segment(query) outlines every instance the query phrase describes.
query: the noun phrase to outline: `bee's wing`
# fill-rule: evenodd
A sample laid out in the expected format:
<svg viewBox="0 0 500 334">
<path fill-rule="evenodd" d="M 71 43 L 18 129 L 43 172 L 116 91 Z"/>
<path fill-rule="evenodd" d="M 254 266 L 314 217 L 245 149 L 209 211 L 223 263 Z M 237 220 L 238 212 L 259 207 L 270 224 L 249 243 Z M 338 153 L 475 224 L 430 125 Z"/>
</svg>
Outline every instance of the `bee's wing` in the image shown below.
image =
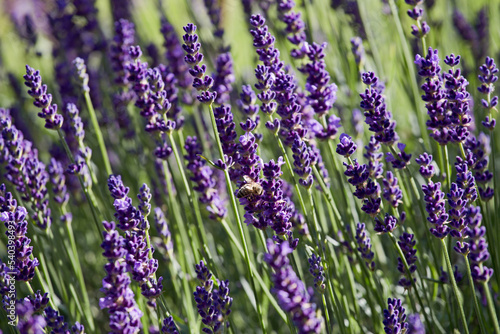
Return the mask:
<svg viewBox="0 0 500 334">
<path fill-rule="evenodd" d="M 250 183 L 254 181 L 247 175 L 243 175 L 243 178 L 246 183 Z"/>
</svg>

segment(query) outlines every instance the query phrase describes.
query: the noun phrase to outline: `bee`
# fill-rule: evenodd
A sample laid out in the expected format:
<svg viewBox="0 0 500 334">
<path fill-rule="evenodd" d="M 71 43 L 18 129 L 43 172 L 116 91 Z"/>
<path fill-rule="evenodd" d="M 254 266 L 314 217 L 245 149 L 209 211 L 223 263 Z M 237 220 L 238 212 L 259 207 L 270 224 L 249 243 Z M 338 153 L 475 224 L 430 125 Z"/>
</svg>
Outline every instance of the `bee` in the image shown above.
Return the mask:
<svg viewBox="0 0 500 334">
<path fill-rule="evenodd" d="M 244 175 L 243 178 L 246 183 L 242 185 L 240 189 L 238 190 L 237 195 L 238 198 L 247 198 L 252 197 L 256 195 L 258 196 L 262 195 L 263 191 L 263 189 L 261 185 L 246 175 Z"/>
</svg>

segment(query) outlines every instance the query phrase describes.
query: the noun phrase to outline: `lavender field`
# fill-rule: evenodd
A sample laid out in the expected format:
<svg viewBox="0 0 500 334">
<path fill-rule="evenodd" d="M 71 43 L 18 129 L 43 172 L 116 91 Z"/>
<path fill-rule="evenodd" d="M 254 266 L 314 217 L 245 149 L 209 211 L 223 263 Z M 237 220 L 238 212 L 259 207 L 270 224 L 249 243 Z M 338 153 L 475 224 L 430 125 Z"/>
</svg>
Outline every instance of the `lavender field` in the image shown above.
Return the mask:
<svg viewBox="0 0 500 334">
<path fill-rule="evenodd" d="M 496 122 L 498 114 L 498 60 L 500 56 L 500 1 L 370 0 L 4 0 L 0 2 L 0 295 L 0 334 L 167 333 L 275 333 L 500 334 L 500 142 Z"/>
</svg>

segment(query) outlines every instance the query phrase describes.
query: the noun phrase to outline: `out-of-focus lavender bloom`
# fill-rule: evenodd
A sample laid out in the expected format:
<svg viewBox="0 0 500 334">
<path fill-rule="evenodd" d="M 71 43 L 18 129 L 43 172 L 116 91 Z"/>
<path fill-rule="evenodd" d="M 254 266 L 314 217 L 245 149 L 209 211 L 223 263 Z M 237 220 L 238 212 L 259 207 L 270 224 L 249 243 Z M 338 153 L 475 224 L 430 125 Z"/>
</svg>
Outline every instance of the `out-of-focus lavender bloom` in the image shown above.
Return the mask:
<svg viewBox="0 0 500 334">
<path fill-rule="evenodd" d="M 225 208 L 225 204 L 221 199 L 216 188 L 216 181 L 213 174 L 213 171 L 199 155 L 203 152 L 200 144 L 196 137 L 188 137 L 186 139 L 185 147 L 187 154 L 184 158 L 188 161 L 187 167 L 193 174 L 190 178 L 196 185 L 192 188 L 200 194 L 199 198 L 200 202 L 207 205 L 207 211 L 210 211 L 210 219 L 217 219 L 224 218 L 227 213 L 227 209 Z"/>
<path fill-rule="evenodd" d="M 238 161 L 237 145 L 235 141 L 237 137 L 237 134 L 235 130 L 236 126 L 233 118 L 233 114 L 229 105 L 222 105 L 213 109 L 214 116 L 216 121 L 217 128 L 219 135 L 224 155 L 231 159 L 229 162 L 225 157 L 224 161 L 230 165 L 230 162 L 234 162 Z"/>
<path fill-rule="evenodd" d="M 456 264 L 453 269 L 453 273 L 455 280 L 457 283 L 458 284 L 463 278 L 463 276 L 458 269 L 458 267 Z M 440 266 L 441 273 L 439 279 L 442 283 L 449 283 L 449 275 L 447 271 L 443 270 L 442 266 L 441 268 Z"/>
<path fill-rule="evenodd" d="M 264 65 L 257 65 L 255 72 L 256 77 L 258 82 L 255 86 L 260 92 L 257 96 L 262 103 L 261 108 L 262 112 L 271 116 L 275 111 L 277 107 L 277 103 L 273 101 L 275 100 L 276 94 L 272 89 L 275 79 L 275 75 L 270 70 L 270 68 Z M 270 130 L 278 132 L 279 130 L 279 120 L 277 125 L 271 122 L 265 126 L 271 129 Z M 275 122 L 278 120 L 276 118 Z"/>
<path fill-rule="evenodd" d="M 477 62 L 484 58 L 488 53 L 489 45 L 489 33 L 488 28 L 489 24 L 488 9 L 484 7 L 477 12 L 476 22 L 474 25 L 470 23 L 459 9 L 454 8 L 452 17 L 454 26 L 461 38 L 467 42 L 474 57 Z"/>
<path fill-rule="evenodd" d="M 411 157 L 412 155 L 405 152 L 406 145 L 403 143 L 398 143 L 397 146 L 400 151 L 395 155 L 394 155 L 390 152 L 387 153 L 386 160 L 391 163 L 392 167 L 395 169 L 404 169 L 410 163 Z"/>
<path fill-rule="evenodd" d="M 351 51 L 354 55 L 355 61 L 359 69 L 362 69 L 364 65 L 365 59 L 365 51 L 363 45 L 363 41 L 360 37 L 356 36 L 356 37 L 351 38 L 350 43 L 351 41 Z"/>
<path fill-rule="evenodd" d="M 50 181 L 52 185 L 52 191 L 54 195 L 54 200 L 58 203 L 63 207 L 66 205 L 69 199 L 69 194 L 67 191 L 66 182 L 66 178 L 64 174 L 64 169 L 61 163 L 52 157 L 50 163 L 48 166 L 48 172 L 50 177 Z"/>
<path fill-rule="evenodd" d="M 45 333 L 44 328 L 48 325 L 46 321 L 42 315 L 36 314 L 32 304 L 27 299 L 20 299 L 16 305 L 16 312 L 18 319 L 17 328 L 20 333 L 41 334 Z"/>
<path fill-rule="evenodd" d="M 233 69 L 233 61 L 230 52 L 226 52 L 218 55 L 216 59 L 215 73 L 212 75 L 214 81 L 213 85 L 213 89 L 217 94 L 215 101 L 216 104 L 221 104 L 228 103 L 230 99 L 230 94 L 233 90 L 232 85 L 235 80 Z"/>
<path fill-rule="evenodd" d="M 362 82 L 369 87 L 360 96 L 362 100 L 360 106 L 364 111 L 365 119 L 365 123 L 369 125 L 369 130 L 374 132 L 376 140 L 383 144 L 392 145 L 399 137 L 395 131 L 396 123 L 392 118 L 392 114 L 386 109 L 385 99 L 382 94 L 384 92 L 378 87 L 379 80 L 373 72 L 366 72 L 362 74 Z"/>
<path fill-rule="evenodd" d="M 10 268 L 12 272 L 15 272 L 15 278 L 16 280 L 28 282 L 32 280 L 35 274 L 35 268 L 40 264 L 37 258 L 30 259 L 34 247 L 30 245 L 31 240 L 26 236 L 28 223 L 26 219 L 28 214 L 25 208 L 21 206 L 18 206 L 17 202 L 13 197 L 12 193 L 6 191 L 5 185 L 3 183 L 0 187 L 0 219 L 4 224 L 7 230 L 5 233 L 10 239 L 10 236 L 14 236 L 14 268 Z"/>
<path fill-rule="evenodd" d="M 103 233 L 104 240 L 101 246 L 104 250 L 103 254 L 108 260 L 104 267 L 107 275 L 102 281 L 103 286 L 100 291 L 107 295 L 99 300 L 99 305 L 101 309 L 107 309 L 110 317 L 109 325 L 113 333 L 127 332 L 128 333 L 138 333 L 141 327 L 141 321 L 142 313 L 137 306 L 134 298 L 134 294 L 130 287 L 130 278 L 127 273 L 127 266 L 123 258 L 128 254 L 125 248 L 125 239 L 121 236 L 115 228 L 114 222 L 103 222 L 105 230 Z"/>
<path fill-rule="evenodd" d="M 268 238 L 267 245 L 268 253 L 264 255 L 264 259 L 274 271 L 272 278 L 273 286 L 272 291 L 277 297 L 278 303 L 283 310 L 290 313 L 293 323 L 297 328 L 299 333 L 319 333 L 322 328 L 322 319 L 316 315 L 316 305 L 311 302 L 311 297 L 312 291 L 308 291 L 302 281 L 298 278 L 291 265 L 287 256 L 293 251 L 287 242 L 276 244 Z"/>
<path fill-rule="evenodd" d="M 369 175 L 372 179 L 376 179 L 382 177 L 383 171 L 383 163 L 381 162 L 383 155 L 380 151 L 381 147 L 380 143 L 376 140 L 374 136 L 371 136 L 369 141 L 365 148 L 366 152 L 362 155 L 368 160 L 367 169 L 369 171 Z"/>
<path fill-rule="evenodd" d="M 118 227 L 126 232 L 140 226 L 143 222 L 143 216 L 140 210 L 136 209 L 132 204 L 132 199 L 128 197 L 129 187 L 125 187 L 123 183 L 120 175 L 110 175 L 108 181 L 108 188 L 112 197 L 116 200 L 114 201 L 115 213 L 115 217 L 118 221 Z"/>
<path fill-rule="evenodd" d="M 83 325 L 78 322 L 75 322 L 75 325 L 71 327 L 71 330 L 73 334 L 85 334 L 85 329 Z"/>
<path fill-rule="evenodd" d="M 215 29 L 214 34 L 214 36 L 221 38 L 224 34 L 224 30 L 221 23 L 221 6 L 217 0 L 204 0 L 204 3 L 208 13 L 211 22 Z"/>
<path fill-rule="evenodd" d="M 414 235 L 404 232 L 400 237 L 398 243 L 403 253 L 409 268 L 409 274 L 406 269 L 403 260 L 398 256 L 398 264 L 397 269 L 403 276 L 398 283 L 406 289 L 409 289 L 416 280 L 412 275 L 417 269 L 416 264 L 417 258 L 416 254 L 417 250 L 415 248 L 416 242 L 414 239 Z"/>
<path fill-rule="evenodd" d="M 221 281 L 217 280 L 218 285 L 218 289 L 213 289 L 213 276 L 205 265 L 202 260 L 200 264 L 195 266 L 195 271 L 202 286 L 197 286 L 194 296 L 198 311 L 202 319 L 203 324 L 209 328 L 203 328 L 203 332 L 209 334 L 222 332 L 229 327 L 228 317 L 231 312 L 230 308 L 232 304 L 233 298 L 229 297 L 229 280 Z"/>
<path fill-rule="evenodd" d="M 60 129 L 63 123 L 63 117 L 57 113 L 57 104 L 52 104 L 52 95 L 47 93 L 47 85 L 42 84 L 42 79 L 39 71 L 34 69 L 27 65 L 26 66 L 26 73 L 23 77 L 25 80 L 25 84 L 29 89 L 27 93 L 35 99 L 34 105 L 42 110 L 38 114 L 39 117 L 45 119 L 45 127 L 48 129 Z"/>
<path fill-rule="evenodd" d="M 165 56 L 167 61 L 167 71 L 173 74 L 177 80 L 180 87 L 184 90 L 188 89 L 192 85 L 192 80 L 188 72 L 188 67 L 184 61 L 184 53 L 180 42 L 176 34 L 174 29 L 164 16 L 161 20 L 161 29 L 164 39 L 164 46 L 166 50 Z M 189 93 L 184 93 L 182 96 L 182 102 L 186 104 L 192 104 L 192 98 Z"/>
<path fill-rule="evenodd" d="M 407 4 L 413 7 L 412 9 L 407 11 L 408 16 L 417 22 L 417 25 L 412 25 L 411 30 L 412 28 L 412 34 L 417 38 L 422 39 L 430 32 L 430 28 L 426 21 L 422 21 L 423 13 L 423 9 L 417 6 L 422 4 L 423 0 L 404 0 Z"/>
<path fill-rule="evenodd" d="M 89 76 L 87 73 L 87 68 L 83 59 L 79 57 L 78 57 L 73 60 L 72 64 L 74 67 L 75 72 L 77 76 L 77 81 L 83 92 L 88 92 L 90 91 L 89 84 Z"/>
<path fill-rule="evenodd" d="M 477 33 L 474 28 L 467 20 L 464 16 L 462 12 L 461 12 L 456 8 L 454 8 L 452 17 L 454 26 L 457 31 L 464 40 L 470 43 L 476 47 L 478 46 L 478 38 Z"/>
<path fill-rule="evenodd" d="M 155 241 L 156 248 L 162 255 L 165 261 L 171 261 L 174 255 L 173 250 L 173 246 L 172 237 L 167 224 L 166 218 L 161 208 L 155 208 L 154 213 L 155 226 L 157 231 L 159 235 L 159 240 Z"/>
<path fill-rule="evenodd" d="M 425 327 L 421 321 L 420 317 L 421 316 L 417 313 L 413 314 L 410 314 L 407 318 L 407 320 L 408 326 L 406 334 L 426 334 Z"/>
<path fill-rule="evenodd" d="M 197 96 L 198 100 L 202 103 L 210 104 L 213 103 L 217 96 L 217 92 L 209 92 L 214 83 L 213 78 L 205 74 L 206 70 L 206 64 L 199 65 L 203 60 L 204 56 L 199 52 L 201 45 L 198 41 L 198 35 L 195 33 L 196 29 L 196 25 L 189 23 L 183 28 L 186 33 L 183 37 L 184 45 L 183 43 L 183 48 L 186 53 L 184 60 L 190 67 L 189 72 L 193 78 L 193 87 L 201 93 Z"/>
<path fill-rule="evenodd" d="M 305 236 L 309 235 L 309 231 L 308 226 L 303 215 L 297 210 L 294 204 L 293 197 L 294 196 L 292 188 L 290 184 L 285 181 L 283 183 L 283 198 L 287 201 L 289 209 L 292 214 L 290 220 L 295 230 L 301 235 Z"/>
<path fill-rule="evenodd" d="M 469 238 L 470 251 L 469 256 L 473 280 L 479 283 L 487 283 L 490 278 L 493 274 L 493 269 L 487 267 L 483 264 L 489 259 L 490 255 L 488 251 L 488 245 L 484 236 L 486 232 L 486 228 L 481 225 L 482 216 L 479 207 L 470 206 L 466 214 L 467 216 L 467 226 L 468 228 L 466 233 Z"/>
<path fill-rule="evenodd" d="M 68 166 L 67 172 L 71 174 L 80 175 L 82 176 L 85 186 L 90 187 L 92 183 L 89 168 L 91 161 L 92 150 L 87 146 L 84 143 L 85 132 L 82 121 L 79 115 L 79 111 L 75 104 L 69 102 L 65 107 L 66 111 L 65 113 L 68 117 L 67 122 L 67 130 L 75 141 L 77 149 L 74 163 Z"/>
<path fill-rule="evenodd" d="M 357 148 L 356 144 L 352 141 L 352 138 L 348 135 L 344 133 L 343 132 L 339 138 L 340 142 L 337 146 L 336 153 L 337 153 L 342 156 L 347 158 L 351 156 L 356 150 Z"/>
<path fill-rule="evenodd" d="M 301 17 L 301 14 L 293 11 L 295 4 L 293 0 L 278 0 L 278 7 L 279 19 L 286 24 L 285 32 L 288 36 L 287 37 L 290 42 L 298 48 L 291 50 L 291 55 L 293 58 L 300 59 L 304 57 L 303 49 L 302 51 L 301 47 L 306 40 L 305 28 L 305 24 Z"/>
<path fill-rule="evenodd" d="M 494 85 L 498 78 L 497 74 L 499 70 L 496 65 L 493 58 L 486 57 L 484 64 L 479 67 L 479 71 L 482 73 L 478 77 L 481 83 L 479 87 L 478 86 L 478 91 L 486 96 L 486 100 L 481 98 L 481 103 L 483 107 L 487 109 L 488 115 L 482 123 L 488 130 L 493 131 L 496 125 L 496 121 L 491 114 L 492 110 L 497 110 L 498 100 L 498 96 L 491 96 L 494 91 Z"/>
<path fill-rule="evenodd" d="M 363 115 L 362 113 L 358 108 L 354 109 L 353 108 L 351 121 L 355 134 L 357 135 L 354 137 L 360 137 L 363 133 L 364 129 L 363 128 Z"/>
<path fill-rule="evenodd" d="M 237 100 L 237 104 L 240 109 L 243 113 L 249 117 L 258 124 L 258 115 L 259 107 L 256 103 L 257 96 L 250 85 L 242 85 L 242 91 L 240 94 L 240 99 Z"/>
<path fill-rule="evenodd" d="M 432 155 L 429 155 L 429 154 L 425 152 L 422 154 L 417 158 L 415 160 L 420 166 L 419 171 L 421 175 L 425 178 L 429 180 L 435 175 L 435 169 L 433 165 L 432 164 L 432 159 L 433 159 Z"/>
<path fill-rule="evenodd" d="M 318 292 L 322 294 L 324 294 L 326 289 L 324 270 L 323 266 L 321 264 L 321 257 L 316 255 L 317 254 L 312 253 L 311 257 L 308 259 L 309 263 L 309 271 L 314 278 L 314 285 Z"/>
<path fill-rule="evenodd" d="M 45 317 L 46 325 L 52 329 L 51 333 L 62 334 L 64 334 L 69 333 L 68 324 L 68 323 L 64 321 L 64 316 L 60 315 L 58 311 L 53 309 L 52 307 L 47 307 L 45 310 Z"/>
<path fill-rule="evenodd" d="M 356 227 L 356 234 L 355 238 L 358 245 L 357 249 L 360 253 L 365 262 L 366 265 L 370 271 L 375 271 L 374 253 L 371 249 L 372 247 L 371 243 L 371 239 L 370 239 L 364 223 L 358 223 Z"/>
<path fill-rule="evenodd" d="M 402 305 L 402 301 L 399 299 L 394 299 L 388 298 L 388 309 L 384 309 L 383 312 L 384 319 L 383 321 L 384 327 L 384 331 L 388 334 L 401 334 L 406 333 L 408 328 L 408 324 L 406 321 L 405 309 Z"/>
<path fill-rule="evenodd" d="M 179 334 L 179 333 L 176 326 L 172 316 L 168 316 L 170 317 L 166 317 L 163 321 L 163 325 L 161 329 L 161 333 L 166 334 Z"/>
<path fill-rule="evenodd" d="M 388 171 L 384 180 L 383 178 L 383 198 L 388 202 L 389 202 L 392 207 L 397 208 L 400 203 L 402 203 L 402 199 L 403 195 L 401 190 L 398 185 L 398 181 L 392 172 Z"/>
</svg>

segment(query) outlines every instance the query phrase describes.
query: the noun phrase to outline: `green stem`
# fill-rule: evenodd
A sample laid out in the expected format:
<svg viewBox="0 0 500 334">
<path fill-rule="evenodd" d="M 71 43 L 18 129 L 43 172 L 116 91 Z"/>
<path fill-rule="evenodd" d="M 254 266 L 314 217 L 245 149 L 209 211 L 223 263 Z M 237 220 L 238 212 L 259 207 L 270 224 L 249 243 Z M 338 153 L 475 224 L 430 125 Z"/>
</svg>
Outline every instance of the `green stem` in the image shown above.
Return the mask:
<svg viewBox="0 0 500 334">
<path fill-rule="evenodd" d="M 482 314 L 477 298 L 475 290 L 474 283 L 471 272 L 469 260 L 467 255 L 464 255 L 465 267 L 466 265 L 468 279 L 472 297 L 474 302 L 474 307 L 476 315 L 477 316 L 481 331 L 481 333 L 485 334 L 486 330 L 485 326 L 483 322 L 483 318 Z"/>
<path fill-rule="evenodd" d="M 229 174 L 227 169 L 224 169 L 224 174 L 229 197 L 237 222 L 239 234 L 243 245 L 245 260 L 247 267 L 249 279 L 251 283 L 254 294 L 255 302 L 257 308 L 257 312 L 261 328 L 264 334 L 267 332 L 265 324 L 264 325 L 263 315 L 261 311 L 261 306 L 258 299 L 258 292 L 256 288 L 255 280 L 250 262 L 249 250 L 244 235 L 243 229 L 243 225 L 238 208 Z M 223 162 L 225 162 L 223 149 L 222 146 L 217 127 L 213 110 L 212 104 L 209 104 L 209 110 L 214 136 L 216 140 L 220 156 Z"/>
<path fill-rule="evenodd" d="M 500 334 L 500 328 L 497 316 L 496 314 L 494 302 L 491 295 L 489 287 L 487 283 L 488 282 L 483 282 L 482 284 L 484 292 L 486 296 L 488 308 L 488 310 L 491 320 L 493 323 L 495 330 L 495 334 Z"/>
<path fill-rule="evenodd" d="M 108 177 L 113 174 L 106 147 L 97 119 L 95 111 L 88 90 L 84 94 L 86 103 L 90 116 L 91 120 L 101 153 L 107 175 Z"/>
<path fill-rule="evenodd" d="M 467 334 L 469 333 L 467 322 L 460 298 L 459 293 L 460 293 L 458 289 L 454 274 L 446 244 L 444 240 L 445 239 L 441 239 L 443 253 L 446 263 L 449 275 L 450 281 L 452 284 L 452 288 L 455 298 L 460 314 L 460 319 L 465 332 Z"/>
</svg>

